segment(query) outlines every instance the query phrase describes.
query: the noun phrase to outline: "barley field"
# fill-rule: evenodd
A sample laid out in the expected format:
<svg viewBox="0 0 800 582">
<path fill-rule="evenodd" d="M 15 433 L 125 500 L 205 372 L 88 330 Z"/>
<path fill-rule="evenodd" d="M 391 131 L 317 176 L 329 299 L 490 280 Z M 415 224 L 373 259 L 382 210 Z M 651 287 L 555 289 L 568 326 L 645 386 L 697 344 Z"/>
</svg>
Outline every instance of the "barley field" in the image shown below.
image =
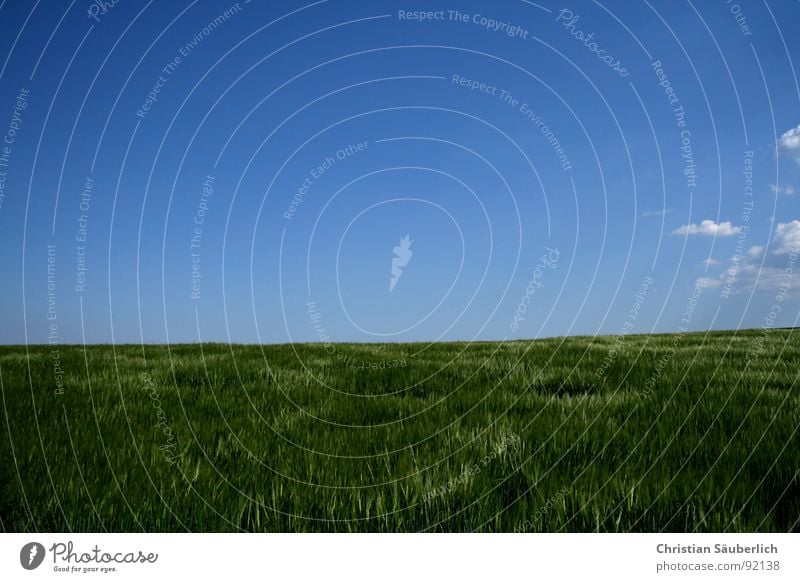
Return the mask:
<svg viewBox="0 0 800 582">
<path fill-rule="evenodd" d="M 7 532 L 59 531 L 160 532 L 200 531 L 319 532 L 619 532 L 623 531 L 776 532 L 800 531 L 800 396 L 800 342 L 794 329 L 689 334 L 558 338 L 534 341 L 425 344 L 167 345 L 163 346 L 0 346 L 0 383 L 3 426 L 0 435 L 0 527 Z"/>
</svg>

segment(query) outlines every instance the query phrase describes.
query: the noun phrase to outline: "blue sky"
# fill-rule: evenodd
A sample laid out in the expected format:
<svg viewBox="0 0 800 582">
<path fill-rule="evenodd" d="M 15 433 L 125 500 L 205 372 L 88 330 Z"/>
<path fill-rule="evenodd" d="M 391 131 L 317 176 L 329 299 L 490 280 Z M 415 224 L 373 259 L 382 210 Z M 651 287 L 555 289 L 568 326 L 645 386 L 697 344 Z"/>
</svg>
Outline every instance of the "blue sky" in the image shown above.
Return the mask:
<svg viewBox="0 0 800 582">
<path fill-rule="evenodd" d="M 800 91 L 800 3 L 576 2 L 264 2 L 35 2 L 7 0 L 0 5 L 0 128 L 4 141 L 0 155 L 0 342 L 397 341 L 519 339 L 559 335 L 792 326 L 798 318 L 800 280 L 793 262 L 800 240 Z"/>
</svg>

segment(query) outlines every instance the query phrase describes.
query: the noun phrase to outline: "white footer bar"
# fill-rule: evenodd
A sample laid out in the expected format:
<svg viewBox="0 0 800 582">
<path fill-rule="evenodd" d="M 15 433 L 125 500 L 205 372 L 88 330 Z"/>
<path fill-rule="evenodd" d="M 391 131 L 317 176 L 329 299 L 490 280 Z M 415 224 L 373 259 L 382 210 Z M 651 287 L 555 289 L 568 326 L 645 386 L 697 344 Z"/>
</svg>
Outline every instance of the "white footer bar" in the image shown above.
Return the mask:
<svg viewBox="0 0 800 582">
<path fill-rule="evenodd" d="M 800 581 L 800 538 L 793 534 L 359 534 L 5 534 L 0 536 L 0 580 L 234 580 L 238 579 L 363 581 L 488 580 L 612 580 L 616 582 L 656 580 Z"/>
</svg>

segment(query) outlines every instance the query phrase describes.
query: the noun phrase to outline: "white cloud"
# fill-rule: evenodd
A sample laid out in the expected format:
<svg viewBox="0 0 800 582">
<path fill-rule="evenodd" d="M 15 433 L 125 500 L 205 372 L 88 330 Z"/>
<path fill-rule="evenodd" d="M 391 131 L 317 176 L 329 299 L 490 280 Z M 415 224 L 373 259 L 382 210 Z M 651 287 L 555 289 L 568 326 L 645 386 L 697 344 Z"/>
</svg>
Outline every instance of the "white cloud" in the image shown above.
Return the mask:
<svg viewBox="0 0 800 582">
<path fill-rule="evenodd" d="M 795 296 L 798 288 L 800 288 L 800 273 L 795 273 L 784 268 L 772 267 L 763 267 L 757 274 L 758 280 L 757 289 L 761 291 L 777 291 L 783 288 L 784 292 L 788 288 L 791 296 Z"/>
<path fill-rule="evenodd" d="M 787 223 L 780 223 L 776 226 L 774 239 L 776 246 L 773 252 L 778 255 L 785 254 L 794 254 L 800 252 L 800 220 L 794 220 Z"/>
<path fill-rule="evenodd" d="M 708 258 L 703 261 L 703 263 L 706 267 L 717 266 L 721 264 L 722 263 L 718 260 L 713 258 Z"/>
<path fill-rule="evenodd" d="M 765 249 L 763 246 L 755 245 L 750 247 L 747 251 L 747 256 L 752 258 L 756 258 L 761 256 Z"/>
<path fill-rule="evenodd" d="M 798 126 L 787 131 L 781 136 L 777 142 L 778 152 L 794 159 L 800 163 L 800 124 Z"/>
<path fill-rule="evenodd" d="M 698 277 L 695 282 L 695 286 L 698 286 L 706 288 L 715 288 L 721 286 L 723 282 L 721 278 Z"/>
<path fill-rule="evenodd" d="M 710 277 L 700 277 L 694 282 L 710 288 L 725 286 L 734 294 L 748 293 L 754 290 L 765 292 L 786 292 L 787 287 L 794 298 L 800 293 L 800 271 L 791 268 L 792 264 L 788 257 L 781 258 L 780 256 L 800 252 L 800 220 L 793 220 L 789 222 L 777 224 L 769 253 L 765 256 L 767 249 L 759 245 L 750 246 L 737 264 L 732 257 L 730 267 L 719 274 L 718 278 Z M 711 259 L 708 265 L 718 265 L 718 262 Z"/>
<path fill-rule="evenodd" d="M 754 259 L 745 259 L 740 268 L 736 268 L 733 272 L 729 270 L 722 272 L 718 278 L 702 277 L 696 279 L 695 285 L 703 284 L 708 288 L 714 288 L 722 286 L 730 287 L 730 292 L 735 295 L 749 293 L 753 291 L 774 292 L 789 286 L 791 296 L 796 296 L 800 286 L 800 272 L 792 272 L 784 267 L 770 266 L 761 266 L 749 261 Z"/>
<path fill-rule="evenodd" d="M 794 195 L 797 191 L 794 185 L 786 183 L 782 185 L 780 184 L 771 184 L 771 188 L 774 194 L 778 194 Z"/>
<path fill-rule="evenodd" d="M 711 236 L 715 235 L 720 237 L 731 236 L 738 234 L 742 231 L 741 227 L 733 226 L 729 221 L 718 223 L 708 219 L 702 221 L 698 224 L 692 223 L 680 227 L 672 232 L 673 235 L 700 235 Z"/>
<path fill-rule="evenodd" d="M 659 210 L 647 211 L 642 212 L 641 217 L 645 217 L 664 216 L 672 212 L 672 208 L 666 209 L 667 208 Z"/>
</svg>

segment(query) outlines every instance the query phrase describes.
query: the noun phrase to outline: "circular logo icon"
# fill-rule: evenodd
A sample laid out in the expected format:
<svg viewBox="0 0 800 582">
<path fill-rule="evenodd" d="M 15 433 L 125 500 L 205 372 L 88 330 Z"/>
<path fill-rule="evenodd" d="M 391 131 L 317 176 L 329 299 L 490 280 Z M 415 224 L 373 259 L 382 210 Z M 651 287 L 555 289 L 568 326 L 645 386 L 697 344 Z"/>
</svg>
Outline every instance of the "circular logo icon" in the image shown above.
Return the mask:
<svg viewBox="0 0 800 582">
<path fill-rule="evenodd" d="M 30 542 L 23 546 L 20 552 L 20 562 L 23 568 L 27 570 L 33 570 L 40 566 L 45 557 L 45 549 L 43 545 L 37 542 Z"/>
</svg>

